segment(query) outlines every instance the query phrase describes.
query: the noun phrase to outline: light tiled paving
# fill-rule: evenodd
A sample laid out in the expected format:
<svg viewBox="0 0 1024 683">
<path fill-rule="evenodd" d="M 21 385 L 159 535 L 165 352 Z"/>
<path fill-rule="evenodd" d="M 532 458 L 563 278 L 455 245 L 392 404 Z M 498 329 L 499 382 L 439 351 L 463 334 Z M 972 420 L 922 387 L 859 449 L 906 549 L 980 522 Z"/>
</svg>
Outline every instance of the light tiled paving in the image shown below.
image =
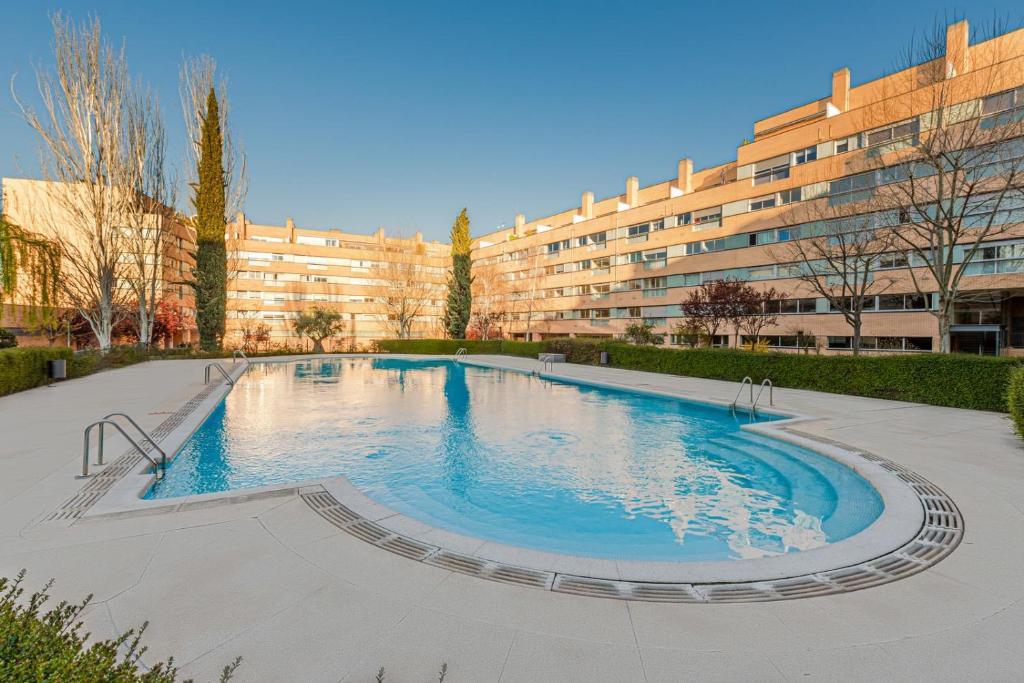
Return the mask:
<svg viewBox="0 0 1024 683">
<path fill-rule="evenodd" d="M 474 577 L 437 565 L 407 559 L 339 530 L 295 495 L 129 517 L 42 521 L 81 490 L 81 431 L 87 423 L 108 412 L 124 409 L 153 430 L 202 390 L 202 361 L 163 361 L 134 366 L 0 399 L 0 575 L 26 567 L 33 587 L 54 576 L 56 597 L 74 599 L 94 591 L 98 604 L 86 614 L 87 626 L 105 635 L 150 621 L 147 658 L 174 656 L 187 675 L 208 681 L 237 654 L 245 657 L 238 680 L 368 680 L 383 665 L 392 681 L 433 680 L 442 662 L 448 662 L 448 681 L 880 680 L 1021 680 L 1024 663 L 1024 503 L 1024 453 L 1002 415 L 780 389 L 774 397 L 778 407 L 823 418 L 792 427 L 799 432 L 856 446 L 914 471 L 956 501 L 966 525 L 962 544 L 936 567 L 871 589 L 801 600 L 732 604 L 678 604 L 583 597 Z M 641 383 L 730 402 L 735 384 L 567 365 L 581 379 Z M 107 448 L 120 453 L 127 445 L 112 437 Z M 495 358 L 533 368 L 535 361 Z"/>
</svg>

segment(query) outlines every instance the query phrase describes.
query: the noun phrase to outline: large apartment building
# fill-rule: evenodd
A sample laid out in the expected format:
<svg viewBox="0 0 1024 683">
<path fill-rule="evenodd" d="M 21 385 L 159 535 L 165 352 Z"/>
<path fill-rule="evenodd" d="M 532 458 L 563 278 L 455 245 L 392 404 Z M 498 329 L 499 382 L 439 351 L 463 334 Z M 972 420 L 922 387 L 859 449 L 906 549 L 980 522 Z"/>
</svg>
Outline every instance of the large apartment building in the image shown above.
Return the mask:
<svg viewBox="0 0 1024 683">
<path fill-rule="evenodd" d="M 194 267 L 195 238 L 187 223 L 166 207 L 161 209 L 145 215 L 145 221 L 137 230 L 121 226 L 122 233 L 118 248 L 124 252 L 120 254 L 119 290 L 114 297 L 120 305 L 129 306 L 136 300 L 126 280 L 139 273 L 138 264 L 144 262 L 148 276 L 154 279 L 156 301 L 168 301 L 181 319 L 181 327 L 166 344 L 192 344 L 198 340 L 195 324 L 195 304 L 191 288 L 183 284 Z M 3 218 L 35 234 L 53 241 L 76 245 L 66 251 L 87 262 L 102 248 L 110 249 L 115 240 L 109 236 L 97 244 L 94 232 L 88 224 L 88 209 L 76 209 L 75 195 L 83 189 L 57 182 L 20 178 L 2 178 Z M 24 290 L 7 293 L 4 305 L 0 307 L 0 326 L 14 332 L 20 345 L 44 345 L 48 343 L 47 333 L 38 329 L 38 309 Z M 62 278 L 73 278 L 76 268 L 64 262 Z M 85 263 L 78 272 L 96 272 L 97 265 Z M 62 335 L 53 338 L 53 343 L 65 343 L 68 339 Z M 69 302 L 61 301 L 58 306 L 70 307 Z M 160 241 L 155 239 L 159 222 Z M 87 290 L 89 285 L 83 284 L 79 289 Z"/>
<path fill-rule="evenodd" d="M 515 337 L 620 336 L 629 323 L 649 322 L 673 344 L 682 341 L 672 333 L 683 319 L 681 305 L 695 285 L 729 277 L 785 292 L 777 302 L 778 322 L 763 331 L 763 338 L 778 348 L 794 347 L 811 334 L 820 349 L 838 351 L 850 348 L 852 331 L 842 316 L 804 280 L 797 278 L 783 245 L 801 235 L 800 216 L 825 216 L 842 206 L 855 207 L 892 178 L 900 179 L 906 154 L 935 126 L 935 116 L 955 110 L 961 120 L 980 119 L 981 128 L 1018 124 L 1024 116 L 1024 30 L 970 45 L 966 21 L 948 27 L 944 57 L 855 87 L 848 69 L 834 71 L 828 96 L 755 122 L 753 139 L 737 148 L 735 161 L 697 171 L 689 159 L 680 160 L 675 178 L 643 187 L 635 176 L 626 180 L 624 193 L 596 201 L 592 192 L 583 193 L 578 207 L 531 220 L 517 214 L 513 227 L 482 236 L 474 242 L 474 271 L 499 283 L 511 321 L 505 329 Z M 1024 235 L 1018 197 L 1005 204 L 1015 225 L 995 232 L 973 259 L 962 284 L 971 296 L 957 304 L 951 335 L 952 350 L 976 353 L 1008 353 L 1024 348 Z M 887 288 L 868 297 L 863 318 L 864 348 L 892 351 L 938 350 L 937 297 L 933 291 L 918 292 L 913 275 L 927 287 L 928 276 L 899 250 L 878 255 L 877 269 L 891 271 Z M 943 112 L 933 111 L 937 87 L 956 93 L 956 102 L 944 102 Z M 1024 157 L 1019 139 L 1005 142 L 1007 159 Z M 725 330 L 715 343 L 734 345 L 744 341 Z M 963 246 L 954 248 L 953 259 L 964 259 Z"/>
<path fill-rule="evenodd" d="M 261 326 L 269 333 L 268 346 L 295 346 L 304 343 L 294 332 L 294 319 L 315 305 L 341 312 L 342 333 L 324 343 L 328 350 L 364 349 L 375 339 L 398 337 L 418 338 L 443 336 L 441 321 L 444 307 L 446 277 L 450 262 L 450 247 L 436 242 L 424 242 L 420 232 L 411 237 L 387 236 L 382 228 L 371 235 L 296 227 L 290 218 L 283 227 L 250 223 L 242 213 L 227 227 L 230 258 L 226 345 L 239 346 Z"/>
</svg>

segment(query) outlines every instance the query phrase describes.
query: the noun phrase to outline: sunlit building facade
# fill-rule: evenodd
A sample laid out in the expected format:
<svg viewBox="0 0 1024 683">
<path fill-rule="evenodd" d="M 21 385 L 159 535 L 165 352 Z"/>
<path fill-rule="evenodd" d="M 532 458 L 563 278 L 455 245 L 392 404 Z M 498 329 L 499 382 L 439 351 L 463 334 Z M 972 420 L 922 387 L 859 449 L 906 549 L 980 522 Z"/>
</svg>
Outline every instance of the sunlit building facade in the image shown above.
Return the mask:
<svg viewBox="0 0 1024 683">
<path fill-rule="evenodd" d="M 806 347 L 808 335 L 821 352 L 842 352 L 851 348 L 851 329 L 842 316 L 805 281 L 795 277 L 783 246 L 801 233 L 795 216 L 863 200 L 900 170 L 901 156 L 936 124 L 927 94 L 940 82 L 955 85 L 962 98 L 948 107 L 963 119 L 978 119 L 982 128 L 1018 124 L 1024 116 L 1024 30 L 970 46 L 966 21 L 948 27 L 944 58 L 853 87 L 849 69 L 834 72 L 828 96 L 755 122 L 753 138 L 739 147 L 734 161 L 700 170 L 683 158 L 675 178 L 643 187 L 636 177 L 627 178 L 623 194 L 598 200 L 588 191 L 571 210 L 529 220 L 518 214 L 513 227 L 482 236 L 474 244 L 474 268 L 502 282 L 507 332 L 516 338 L 617 337 L 632 323 L 648 322 L 673 345 L 684 341 L 673 332 L 683 320 L 681 305 L 695 285 L 729 277 L 784 292 L 776 303 L 777 322 L 763 330 L 763 339 L 778 349 Z M 951 335 L 952 350 L 976 353 L 1013 353 L 1024 348 L 1024 232 L 1017 198 L 1004 205 L 1014 226 L 996 231 L 970 261 L 962 286 L 972 296 L 957 304 Z M 863 328 L 865 350 L 928 351 L 939 349 L 936 293 L 917 291 L 905 253 L 878 254 L 877 270 L 889 270 L 890 285 L 866 300 Z M 746 340 L 724 329 L 714 343 L 733 346 Z M 1020 139 L 1007 142 L 1007 155 L 1020 158 L 1024 152 Z M 914 272 L 927 291 L 927 276 L 917 268 Z M 953 259 L 964 259 L 963 247 L 954 248 Z"/>
<path fill-rule="evenodd" d="M 241 213 L 228 226 L 229 259 L 226 346 L 272 347 L 309 345 L 293 330 L 296 317 L 318 305 L 341 313 L 340 332 L 324 343 L 328 350 L 366 349 L 377 339 L 398 337 L 419 338 L 444 336 L 440 321 L 444 311 L 445 284 L 450 261 L 450 247 L 436 242 L 424 242 L 419 232 L 410 237 L 388 236 L 383 229 L 367 234 L 296 227 L 290 218 L 284 226 L 254 224 Z M 399 317 L 411 316 L 404 332 Z"/>
</svg>

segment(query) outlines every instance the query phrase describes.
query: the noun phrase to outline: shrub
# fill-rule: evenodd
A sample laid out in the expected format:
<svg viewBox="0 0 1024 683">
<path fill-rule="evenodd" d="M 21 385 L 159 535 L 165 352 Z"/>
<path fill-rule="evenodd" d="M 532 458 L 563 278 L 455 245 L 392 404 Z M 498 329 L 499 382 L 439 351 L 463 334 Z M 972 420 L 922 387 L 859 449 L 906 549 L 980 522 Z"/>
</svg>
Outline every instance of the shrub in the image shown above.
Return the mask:
<svg viewBox="0 0 1024 683">
<path fill-rule="evenodd" d="M 1018 435 L 1024 438 L 1024 367 L 1018 367 L 1013 370 L 1010 376 L 1007 394 L 1007 409 L 1013 421 Z"/>
<path fill-rule="evenodd" d="M 633 323 L 626 327 L 624 333 L 624 337 L 631 343 L 643 345 L 660 345 L 664 343 L 664 334 L 655 334 L 653 331 L 654 325 L 650 323 Z"/>
<path fill-rule="evenodd" d="M 98 641 L 86 646 L 89 633 L 83 633 L 80 616 L 91 600 L 91 596 L 76 604 L 61 602 L 47 612 L 42 612 L 52 581 L 41 591 L 24 600 L 22 584 L 25 572 L 21 571 L 14 580 L 0 577 L 0 681 L 105 681 L 161 683 L 172 683 L 178 677 L 172 660 L 154 663 L 144 672 L 139 671 L 139 663 L 146 649 L 141 643 L 146 625 L 137 630 L 131 629 L 115 639 Z M 222 671 L 221 682 L 229 680 L 240 663 L 240 657 Z"/>
<path fill-rule="evenodd" d="M 28 389 L 46 384 L 48 380 L 46 360 L 62 358 L 70 361 L 72 353 L 68 348 L 30 348 L 11 348 L 0 350 L 0 396 Z"/>
<path fill-rule="evenodd" d="M 16 335 L 5 328 L 0 327 L 0 349 L 4 349 L 17 347 L 18 344 Z"/>
</svg>

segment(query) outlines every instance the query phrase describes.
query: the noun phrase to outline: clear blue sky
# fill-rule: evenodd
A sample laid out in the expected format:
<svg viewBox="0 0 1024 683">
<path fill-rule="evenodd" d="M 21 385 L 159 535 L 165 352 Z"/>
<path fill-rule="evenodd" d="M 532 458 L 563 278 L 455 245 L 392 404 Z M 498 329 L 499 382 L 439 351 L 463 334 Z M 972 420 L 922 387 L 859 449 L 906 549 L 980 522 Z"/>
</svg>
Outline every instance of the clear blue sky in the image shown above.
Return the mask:
<svg viewBox="0 0 1024 683">
<path fill-rule="evenodd" d="M 126 41 L 130 69 L 158 89 L 172 135 L 173 157 L 180 166 L 181 123 L 176 78 L 182 54 L 211 53 L 229 76 L 234 126 L 248 154 L 251 187 L 244 208 L 252 221 L 279 224 L 289 215 L 301 226 L 371 232 L 378 227 L 445 240 L 458 209 L 468 207 L 475 235 L 512 223 L 516 211 L 534 218 L 578 205 L 580 192 L 593 189 L 599 198 L 622 192 L 627 175 L 638 175 L 642 186 L 674 176 L 678 159 L 689 155 L 699 169 L 734 158 L 736 145 L 751 135 L 753 120 L 828 94 L 833 69 L 850 66 L 855 85 L 888 72 L 911 36 L 947 15 L 964 15 L 980 24 L 998 15 L 1018 25 L 1024 10 L 1018 2 L 972 3 L 966 10 L 945 3 L 865 0 L 851 3 L 711 2 L 329 2 L 99 1 L 87 2 L 10 2 L 4 7 L 0 44 L 0 71 L 6 79 L 17 71 L 16 89 L 29 94 L 34 88 L 32 64 L 51 62 L 49 12 L 60 9 L 79 19 L 96 12 L 109 39 Z M 5 88 L 0 95 L 0 175 L 35 175 L 35 143 Z"/>
</svg>

